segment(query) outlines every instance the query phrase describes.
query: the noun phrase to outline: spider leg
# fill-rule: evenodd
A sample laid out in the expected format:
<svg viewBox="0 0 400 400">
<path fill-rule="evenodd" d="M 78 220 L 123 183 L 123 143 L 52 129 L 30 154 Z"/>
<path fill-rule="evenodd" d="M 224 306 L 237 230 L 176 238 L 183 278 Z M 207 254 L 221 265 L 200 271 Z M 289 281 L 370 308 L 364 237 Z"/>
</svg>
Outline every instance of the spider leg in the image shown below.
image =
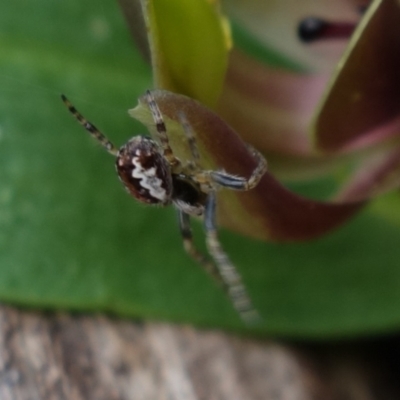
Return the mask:
<svg viewBox="0 0 400 400">
<path fill-rule="evenodd" d="M 230 174 L 224 171 L 203 171 L 196 174 L 195 179 L 197 182 L 206 184 L 209 183 L 214 184 L 234 190 L 242 191 L 246 191 L 251 189 L 255 187 L 259 182 L 267 170 L 267 163 L 264 157 L 260 153 L 255 150 L 251 148 L 254 156 L 256 157 L 258 162 L 257 166 L 254 170 L 249 178 L 246 178 Z"/>
<path fill-rule="evenodd" d="M 118 150 L 108 139 L 105 135 L 101 132 L 91 123 L 85 119 L 66 97 L 66 96 L 62 94 L 61 97 L 64 103 L 68 109 L 71 113 L 77 120 L 90 134 L 93 137 L 112 155 L 117 156 Z"/>
<path fill-rule="evenodd" d="M 172 166 L 180 165 L 180 162 L 174 155 L 169 143 L 169 139 L 168 139 L 166 126 L 164 121 L 160 110 L 151 92 L 148 90 L 146 93 L 146 97 L 148 105 L 152 114 L 152 116 L 156 126 L 156 129 L 159 140 L 163 149 L 163 154 L 168 163 Z"/>
<path fill-rule="evenodd" d="M 204 223 L 206 234 L 206 242 L 208 249 L 214 260 L 218 269 L 220 277 L 224 284 L 225 289 L 235 308 L 246 323 L 253 323 L 260 320 L 260 316 L 254 307 L 243 283 L 240 275 L 225 252 L 222 248 L 218 238 L 216 226 L 216 196 L 213 190 L 208 196 L 205 208 Z"/>
<path fill-rule="evenodd" d="M 192 232 L 190 225 L 190 215 L 178 209 L 178 218 L 180 231 L 183 241 L 183 246 L 185 250 L 191 258 L 195 260 L 201 267 L 215 279 L 220 282 L 220 276 L 216 267 L 208 258 L 198 251 L 194 244 Z"/>
<path fill-rule="evenodd" d="M 198 167 L 198 162 L 200 158 L 200 154 L 198 148 L 195 136 L 192 127 L 187 119 L 185 114 L 182 112 L 180 112 L 179 115 L 180 122 L 186 136 L 193 161 L 192 160 L 191 165 L 194 167 Z"/>
</svg>

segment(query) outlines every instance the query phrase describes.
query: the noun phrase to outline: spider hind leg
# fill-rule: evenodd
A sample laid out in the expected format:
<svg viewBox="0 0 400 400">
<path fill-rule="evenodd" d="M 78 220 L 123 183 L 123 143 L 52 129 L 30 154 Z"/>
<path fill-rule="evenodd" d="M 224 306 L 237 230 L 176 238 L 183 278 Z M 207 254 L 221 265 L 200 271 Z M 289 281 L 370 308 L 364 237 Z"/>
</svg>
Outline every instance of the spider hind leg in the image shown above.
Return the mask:
<svg viewBox="0 0 400 400">
<path fill-rule="evenodd" d="M 205 208 L 204 221 L 204 225 L 206 233 L 206 242 L 208 250 L 215 262 L 220 278 L 227 293 L 234 307 L 238 312 L 244 322 L 251 324 L 257 323 L 261 319 L 257 311 L 254 307 L 239 273 L 236 268 L 222 248 L 217 234 L 216 221 L 216 201 L 215 192 L 210 192 L 208 196 Z"/>
<path fill-rule="evenodd" d="M 194 243 L 192 231 L 190 225 L 190 215 L 178 209 L 178 218 L 180 231 L 182 238 L 183 242 L 183 246 L 187 254 L 194 260 L 208 273 L 217 281 L 219 282 L 220 280 L 218 271 L 214 264 L 204 255 L 198 251 Z"/>
</svg>

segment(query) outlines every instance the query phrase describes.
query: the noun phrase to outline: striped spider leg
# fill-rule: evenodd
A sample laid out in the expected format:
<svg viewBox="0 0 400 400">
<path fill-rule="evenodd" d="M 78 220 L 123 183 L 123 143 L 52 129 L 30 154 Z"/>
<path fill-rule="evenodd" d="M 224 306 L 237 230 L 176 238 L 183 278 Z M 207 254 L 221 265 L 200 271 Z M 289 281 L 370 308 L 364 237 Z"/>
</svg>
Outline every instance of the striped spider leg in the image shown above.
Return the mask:
<svg viewBox="0 0 400 400">
<path fill-rule="evenodd" d="M 202 190 L 207 192 L 204 205 L 204 225 L 206 236 L 206 243 L 208 251 L 215 263 L 213 264 L 195 248 L 190 227 L 190 216 L 178 208 L 179 221 L 185 249 L 189 255 L 204 267 L 223 287 L 241 318 L 247 323 L 257 322 L 260 318 L 258 313 L 254 307 L 240 276 L 236 268 L 222 248 L 217 234 L 216 213 L 216 190 L 218 186 L 234 190 L 249 190 L 256 186 L 266 171 L 267 165 L 263 156 L 251 148 L 259 163 L 249 179 L 235 176 L 222 171 L 203 171 L 198 164 L 200 156 L 193 131 L 183 112 L 179 116 L 181 125 L 186 135 L 192 157 L 188 164 L 193 171 L 193 179 L 199 183 Z"/>
<path fill-rule="evenodd" d="M 186 135 L 192 159 L 183 163 L 175 156 L 169 142 L 166 126 L 159 108 L 151 92 L 147 90 L 146 99 L 156 127 L 156 140 L 146 136 L 135 136 L 118 149 L 91 123 L 82 116 L 63 94 L 62 99 L 69 111 L 78 121 L 108 152 L 116 157 L 116 169 L 120 179 L 129 193 L 140 202 L 164 206 L 173 204 L 178 211 L 180 230 L 186 252 L 223 286 L 237 311 L 245 322 L 254 322 L 259 316 L 253 306 L 237 270 L 221 247 L 217 234 L 216 219 L 216 190 L 221 187 L 237 190 L 249 190 L 257 185 L 266 170 L 266 162 L 260 154 L 253 151 L 258 160 L 258 165 L 248 179 L 231 175 L 223 171 L 204 171 L 199 165 L 199 154 L 194 134 L 183 112 L 179 116 L 180 122 Z M 204 217 L 207 248 L 214 262 L 210 261 L 197 250 L 194 244 L 190 223 L 191 215 Z"/>
<path fill-rule="evenodd" d="M 76 119 L 90 134 L 96 140 L 112 155 L 117 156 L 118 150 L 108 139 L 105 135 L 98 130 L 95 126 L 84 118 L 71 103 L 66 97 L 63 93 L 61 96 L 62 100 L 68 109 L 71 113 Z"/>
</svg>

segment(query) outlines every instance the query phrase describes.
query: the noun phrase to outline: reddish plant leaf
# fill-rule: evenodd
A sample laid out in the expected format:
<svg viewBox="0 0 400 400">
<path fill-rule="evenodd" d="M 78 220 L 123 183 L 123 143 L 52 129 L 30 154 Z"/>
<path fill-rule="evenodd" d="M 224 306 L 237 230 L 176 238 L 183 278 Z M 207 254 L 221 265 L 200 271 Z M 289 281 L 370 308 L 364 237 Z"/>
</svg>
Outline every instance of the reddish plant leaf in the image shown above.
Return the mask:
<svg viewBox="0 0 400 400">
<path fill-rule="evenodd" d="M 325 203 L 306 199 L 287 190 L 267 172 L 257 187 L 249 192 L 235 192 L 227 190 L 222 190 L 219 197 L 219 215 L 223 224 L 242 233 L 263 239 L 282 241 L 293 241 L 304 240 L 317 237 L 338 226 L 352 216 L 363 206 L 364 202 L 356 202 L 343 204 Z M 210 110 L 194 100 L 182 95 L 156 89 L 153 94 L 164 116 L 168 128 L 172 146 L 177 155 L 183 160 L 189 157 L 188 147 L 179 123 L 179 115 L 183 112 L 197 135 L 202 158 L 202 165 L 206 168 L 222 168 L 231 173 L 241 176 L 249 176 L 256 166 L 256 162 L 245 144 L 231 127 L 227 125 L 222 119 Z M 132 116 L 148 126 L 149 130 L 154 134 L 154 123 L 150 114 L 145 97 L 140 97 L 139 106 L 129 112 Z"/>
<path fill-rule="evenodd" d="M 383 152 L 378 152 L 359 166 L 349 181 L 342 189 L 338 195 L 336 200 L 345 201 L 357 201 L 369 198 L 374 198 L 387 192 L 392 191 L 400 187 L 400 148 L 398 144 L 397 145 L 387 149 Z"/>
<path fill-rule="evenodd" d="M 308 156 L 314 152 L 307 130 L 316 105 L 322 94 L 328 80 L 326 76 L 301 74 L 269 67 L 254 60 L 237 50 L 231 54 L 225 87 L 217 107 L 219 115 L 231 123 L 236 130 L 241 133 L 243 139 L 253 144 L 263 151 L 294 155 Z"/>
<path fill-rule="evenodd" d="M 335 76 L 317 115 L 314 128 L 316 146 L 325 151 L 336 151 L 352 147 L 365 145 L 379 141 L 400 131 L 400 58 L 397 53 L 400 46 L 400 3 L 395 0 L 376 0 L 369 8 L 364 18 L 359 25 L 339 66 Z"/>
</svg>

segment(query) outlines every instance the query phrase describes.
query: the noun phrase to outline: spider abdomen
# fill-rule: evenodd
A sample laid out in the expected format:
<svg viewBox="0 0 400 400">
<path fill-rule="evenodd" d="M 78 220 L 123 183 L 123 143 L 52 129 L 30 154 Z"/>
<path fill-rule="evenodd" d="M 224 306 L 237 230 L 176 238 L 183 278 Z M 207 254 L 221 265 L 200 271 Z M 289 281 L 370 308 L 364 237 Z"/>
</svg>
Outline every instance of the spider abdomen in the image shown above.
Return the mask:
<svg viewBox="0 0 400 400">
<path fill-rule="evenodd" d="M 139 201 L 149 204 L 158 204 L 165 205 L 170 203 L 172 194 L 172 179 L 169 166 L 161 154 L 157 143 L 150 138 L 143 136 L 134 137 L 119 149 L 116 161 L 116 168 L 119 176 L 129 193 Z"/>
</svg>

